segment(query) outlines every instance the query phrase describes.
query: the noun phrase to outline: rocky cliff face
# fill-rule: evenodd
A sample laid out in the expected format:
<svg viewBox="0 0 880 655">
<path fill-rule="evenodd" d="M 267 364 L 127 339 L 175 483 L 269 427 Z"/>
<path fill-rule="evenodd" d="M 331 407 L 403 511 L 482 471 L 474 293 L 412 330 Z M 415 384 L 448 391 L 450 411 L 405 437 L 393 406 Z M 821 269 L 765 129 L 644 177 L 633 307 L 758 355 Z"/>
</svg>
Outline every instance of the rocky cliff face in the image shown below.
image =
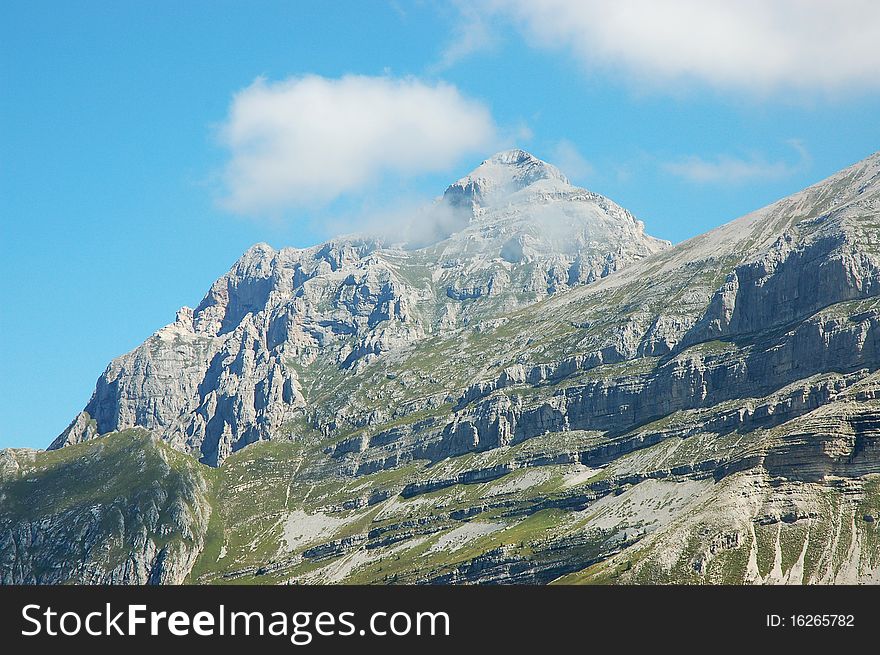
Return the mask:
<svg viewBox="0 0 880 655">
<path fill-rule="evenodd" d="M 77 446 L 52 454 L 23 450 L 6 450 L 0 456 L 0 584 L 180 584 L 185 580 L 203 547 L 211 510 L 207 482 L 196 463 L 169 448 L 144 431 L 134 430 L 87 448 Z"/>
<path fill-rule="evenodd" d="M 360 370 L 377 359 L 425 339 L 502 313 L 571 287 L 588 283 L 669 245 L 644 234 L 643 224 L 610 200 L 571 185 L 556 168 L 518 149 L 500 153 L 448 188 L 439 204 L 462 218 L 460 229 L 449 237 L 421 248 L 389 247 L 370 239 L 345 239 L 306 249 L 273 249 L 262 243 L 251 248 L 211 289 L 196 309 L 181 308 L 174 323 L 156 332 L 145 344 L 113 361 L 100 379 L 88 406 L 50 447 L 56 448 L 117 430 L 140 426 L 153 431 L 179 450 L 195 454 L 204 462 L 215 466 L 236 450 L 254 441 L 295 436 L 297 419 L 321 411 L 320 401 L 303 394 L 303 369 L 332 368 L 356 379 Z M 313 428 L 332 432 L 326 420 L 312 420 Z"/>
<path fill-rule="evenodd" d="M 178 507 L 155 521 L 132 519 L 113 531 L 87 517 L 105 501 L 86 500 L 0 514 L 0 562 L 5 580 L 120 579 L 133 574 L 116 560 L 96 559 L 90 546 L 76 571 L 47 574 L 53 556 L 42 534 L 70 543 L 76 529 L 115 552 L 137 552 L 134 581 L 188 578 L 202 583 L 242 578 L 265 582 L 587 583 L 818 583 L 880 582 L 880 154 L 812 187 L 671 249 L 644 235 L 641 224 L 608 200 L 571 186 L 558 170 L 517 150 L 495 156 L 448 189 L 442 202 L 464 218 L 454 234 L 432 244 L 406 249 L 367 240 L 343 240 L 304 251 L 254 247 L 211 290 L 201 304 L 109 367 L 85 411 L 52 446 L 77 445 L 43 453 L 8 452 L 0 462 L 0 498 L 14 498 L 30 485 L 52 480 L 56 456 L 87 463 L 92 475 L 108 475 L 120 465 L 110 454 L 131 447 L 115 430 L 139 425 L 161 438 L 153 447 L 181 458 L 168 472 L 131 486 L 132 503 Z"/>
</svg>

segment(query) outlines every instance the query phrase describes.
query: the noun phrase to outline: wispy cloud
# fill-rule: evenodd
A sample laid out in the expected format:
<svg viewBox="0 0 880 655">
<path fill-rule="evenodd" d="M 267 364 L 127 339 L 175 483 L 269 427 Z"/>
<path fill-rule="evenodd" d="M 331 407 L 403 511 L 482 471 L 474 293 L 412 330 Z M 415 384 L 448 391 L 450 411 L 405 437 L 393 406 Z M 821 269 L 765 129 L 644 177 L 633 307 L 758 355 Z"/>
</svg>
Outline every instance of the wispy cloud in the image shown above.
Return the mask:
<svg viewBox="0 0 880 655">
<path fill-rule="evenodd" d="M 593 174 L 594 170 L 593 166 L 581 153 L 573 143 L 565 139 L 556 143 L 551 152 L 551 161 L 567 176 L 572 180 L 577 182 L 581 182 Z"/>
<path fill-rule="evenodd" d="M 709 184 L 740 184 L 757 180 L 770 180 L 787 178 L 802 170 L 809 164 L 810 158 L 809 154 L 801 141 L 792 139 L 789 143 L 799 158 L 793 162 L 781 160 L 771 161 L 760 155 L 753 155 L 745 159 L 722 154 L 710 159 L 694 155 L 681 158 L 661 165 L 662 169 L 668 173 L 694 183 Z"/>
<path fill-rule="evenodd" d="M 405 195 L 381 200 L 378 204 L 366 203 L 356 210 L 342 214 L 336 214 L 324 222 L 328 234 L 346 234 L 379 239 L 390 244 L 402 245 L 413 248 L 435 243 L 464 228 L 469 224 L 472 214 L 469 210 L 454 207 L 447 203 L 436 200 L 430 201 L 414 196 Z"/>
<path fill-rule="evenodd" d="M 430 67 L 431 72 L 441 72 L 449 69 L 474 54 L 492 49 L 498 41 L 497 35 L 490 26 L 491 22 L 486 14 L 479 11 L 469 3 L 457 2 L 458 16 L 453 29 L 452 38 L 443 49 L 440 54 L 439 60 Z"/>
<path fill-rule="evenodd" d="M 765 93 L 779 90 L 822 91 L 880 90 L 880 59 L 877 55 L 880 38 L 880 4 L 873 0 L 773 0 L 739 0 L 623 0 L 617 3 L 604 0 L 477 0 L 475 5 L 483 15 L 511 19 L 535 46 L 567 50 L 590 69 L 612 69 L 636 78 L 640 84 L 662 88 L 673 80 L 695 80 L 717 87 Z"/>
<path fill-rule="evenodd" d="M 361 191 L 384 175 L 406 178 L 450 169 L 467 153 L 484 153 L 498 144 L 498 129 L 486 106 L 461 94 L 455 86 L 445 83 L 426 83 L 414 78 L 347 76 L 336 79 L 310 75 L 273 83 L 261 78 L 235 95 L 227 118 L 219 132 L 221 142 L 231 154 L 223 175 L 225 194 L 221 203 L 232 212 L 255 215 L 277 215 L 293 207 L 322 205 L 342 195 Z"/>
</svg>

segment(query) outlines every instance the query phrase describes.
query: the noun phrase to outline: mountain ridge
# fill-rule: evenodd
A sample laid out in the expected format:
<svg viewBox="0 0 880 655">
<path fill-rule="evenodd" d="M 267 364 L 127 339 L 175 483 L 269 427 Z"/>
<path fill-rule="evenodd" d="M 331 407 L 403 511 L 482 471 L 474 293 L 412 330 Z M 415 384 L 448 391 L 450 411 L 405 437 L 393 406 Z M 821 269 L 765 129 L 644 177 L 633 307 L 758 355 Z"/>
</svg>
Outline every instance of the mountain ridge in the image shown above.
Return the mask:
<svg viewBox="0 0 880 655">
<path fill-rule="evenodd" d="M 494 233 L 495 226 L 532 227 L 556 201 L 579 216 L 604 216 L 616 226 L 633 226 L 580 190 L 561 202 L 558 195 L 535 193 L 513 206 L 481 198 L 459 242 L 413 251 L 377 248 L 368 242 L 334 242 L 296 253 L 257 247 L 209 291 L 202 304 L 114 363 L 99 383 L 107 403 L 87 407 L 54 450 L 0 452 L 0 498 L 14 499 L 0 509 L 0 578 L 3 582 L 522 583 L 880 583 L 880 282 L 880 155 L 874 155 L 810 187 L 672 248 L 632 250 L 607 272 L 550 290 L 554 264 L 568 271 L 574 262 L 541 259 L 542 248 L 524 241 L 523 251 L 503 252 L 511 232 Z M 59 567 L 56 561 L 75 534 L 85 534 L 74 562 Z M 37 507 L 18 502 L 27 489 L 40 495 Z M 101 428 L 122 417 L 121 433 Z M 70 501 L 65 489 L 75 481 L 78 501 Z"/>
<path fill-rule="evenodd" d="M 325 355 L 344 368 L 360 367 L 375 357 L 435 332 L 478 321 L 567 288 L 592 281 L 669 244 L 644 235 L 644 225 L 625 210 L 601 196 L 570 185 L 558 169 L 521 150 L 509 150 L 489 158 L 467 176 L 449 186 L 443 200 L 468 217 L 461 230 L 435 243 L 411 251 L 385 247 L 378 240 L 361 237 L 336 239 L 307 248 L 274 250 L 267 244 L 254 244 L 211 288 L 196 309 L 180 308 L 175 324 L 162 328 L 151 337 L 155 346 L 184 339 L 189 347 L 182 358 L 164 353 L 175 363 L 153 374 L 151 370 L 162 365 L 138 349 L 114 361 L 102 377 L 86 409 L 50 447 L 56 448 L 114 430 L 138 427 L 161 430 L 175 447 L 191 451 L 209 441 L 203 456 L 217 463 L 236 447 L 267 437 L 308 404 L 297 387 L 297 374 L 286 362 L 293 358 L 306 367 Z M 253 392 L 258 399 L 251 405 L 242 405 L 239 388 L 247 375 L 270 381 Z M 192 378 L 169 390 L 154 380 L 173 378 L 173 371 L 181 366 L 193 370 Z M 459 205 L 453 189 L 478 188 L 483 204 Z M 234 359 L 249 342 L 260 352 L 256 369 Z M 211 380 L 211 360 L 221 351 L 226 361 Z M 154 400 L 170 393 L 176 396 L 168 402 Z M 547 180 L 557 185 L 548 194 Z"/>
</svg>

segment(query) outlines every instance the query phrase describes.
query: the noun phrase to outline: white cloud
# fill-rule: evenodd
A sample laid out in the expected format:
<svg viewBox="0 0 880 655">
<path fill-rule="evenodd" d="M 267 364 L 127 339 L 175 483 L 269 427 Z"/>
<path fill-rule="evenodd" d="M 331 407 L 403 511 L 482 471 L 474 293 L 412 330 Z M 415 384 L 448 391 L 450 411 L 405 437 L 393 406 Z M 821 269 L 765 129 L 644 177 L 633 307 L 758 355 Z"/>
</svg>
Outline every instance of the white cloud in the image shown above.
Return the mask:
<svg viewBox="0 0 880 655">
<path fill-rule="evenodd" d="M 663 170 L 671 174 L 695 183 L 724 184 L 738 184 L 756 180 L 770 180 L 786 178 L 802 170 L 809 164 L 810 158 L 803 144 L 798 140 L 790 140 L 789 144 L 797 153 L 798 161 L 793 163 L 781 160 L 769 161 L 762 156 L 754 155 L 748 158 L 739 158 L 721 154 L 713 159 L 707 159 L 697 156 L 688 156 L 662 165 Z"/>
<path fill-rule="evenodd" d="M 380 239 L 389 244 L 405 245 L 414 248 L 435 243 L 462 229 L 468 225 L 472 216 L 471 211 L 453 207 L 446 203 L 437 201 L 426 201 L 421 198 L 404 196 L 382 201 L 378 207 L 363 207 L 355 212 L 335 216 L 327 221 L 325 226 L 330 234 L 346 234 Z"/>
<path fill-rule="evenodd" d="M 661 85 L 675 79 L 696 80 L 721 88 L 743 89 L 762 93 L 780 90 L 875 90 L 880 88 L 880 4 L 874 0 L 737 0 L 500 0 L 485 0 L 479 5 L 486 14 L 502 14 L 511 17 L 533 43 L 543 47 L 567 49 L 587 67 L 621 70 L 635 76 L 640 83 Z"/>
<path fill-rule="evenodd" d="M 743 159 L 722 155 L 712 160 L 708 160 L 698 156 L 690 156 L 674 162 L 670 162 L 663 165 L 665 171 L 693 182 L 706 183 L 738 183 L 755 179 L 776 179 L 790 175 L 790 169 L 788 164 L 784 162 L 769 162 L 758 159 Z"/>
<path fill-rule="evenodd" d="M 490 23 L 486 16 L 475 8 L 470 3 L 458 2 L 459 19 L 454 28 L 452 38 L 442 51 L 438 62 L 430 68 L 435 72 L 447 70 L 471 55 L 493 48 L 497 42 L 497 37 L 495 33 L 490 27 Z"/>
<path fill-rule="evenodd" d="M 389 173 L 402 178 L 450 169 L 465 153 L 484 153 L 498 142 L 497 128 L 487 107 L 462 95 L 454 86 L 442 82 L 428 84 L 413 78 L 350 76 L 334 79 L 310 75 L 273 83 L 261 78 L 235 95 L 226 121 L 220 129 L 220 140 L 232 154 L 223 176 L 227 191 L 222 204 L 232 211 L 245 214 L 278 214 L 291 207 L 321 205 L 343 194 L 360 191 Z"/>
</svg>

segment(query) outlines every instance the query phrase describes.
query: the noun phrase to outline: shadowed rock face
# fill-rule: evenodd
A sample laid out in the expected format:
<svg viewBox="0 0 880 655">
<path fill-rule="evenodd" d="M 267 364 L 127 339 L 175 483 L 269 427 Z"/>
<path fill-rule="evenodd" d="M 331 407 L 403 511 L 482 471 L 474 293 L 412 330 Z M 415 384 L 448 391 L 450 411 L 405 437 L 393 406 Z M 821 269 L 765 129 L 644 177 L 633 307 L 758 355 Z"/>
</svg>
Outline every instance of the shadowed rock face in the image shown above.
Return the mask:
<svg viewBox="0 0 880 655">
<path fill-rule="evenodd" d="M 263 582 L 596 583 L 827 583 L 880 581 L 880 156 L 876 155 L 797 194 L 672 248 L 644 235 L 641 224 L 608 200 L 572 186 L 558 170 L 520 150 L 494 156 L 447 190 L 443 200 L 468 218 L 454 235 L 426 247 L 405 249 L 352 238 L 301 251 L 255 246 L 210 291 L 203 302 L 107 368 L 89 405 L 47 453 L 7 450 L 0 462 L 0 498 L 13 498 L 30 484 L 56 484 L 57 459 L 86 462 L 98 477 L 126 469 L 112 455 L 125 440 L 112 430 L 140 425 L 159 437 L 150 447 L 179 458 L 124 491 L 147 509 L 112 529 L 109 516 L 95 524 L 85 508 L 102 505 L 102 485 L 82 479 L 81 500 L 66 506 L 52 498 L 33 511 L 12 502 L 0 518 L 0 568 L 5 580 L 211 581 L 245 578 Z M 74 569 L 45 574 L 54 553 L 40 534 L 70 541 L 72 530 L 89 533 L 91 542 L 137 551 L 135 565 L 83 555 Z M 213 466 L 210 494 L 202 491 L 207 470 L 191 457 Z M 171 548 L 153 533 L 181 535 Z"/>
<path fill-rule="evenodd" d="M 0 584 L 182 584 L 204 547 L 211 507 L 208 497 L 208 483 L 194 460 L 175 452 L 142 430 L 133 430 L 84 446 L 76 446 L 55 454 L 24 450 L 0 450 L 0 476 L 3 501 L 0 505 Z"/>
</svg>

